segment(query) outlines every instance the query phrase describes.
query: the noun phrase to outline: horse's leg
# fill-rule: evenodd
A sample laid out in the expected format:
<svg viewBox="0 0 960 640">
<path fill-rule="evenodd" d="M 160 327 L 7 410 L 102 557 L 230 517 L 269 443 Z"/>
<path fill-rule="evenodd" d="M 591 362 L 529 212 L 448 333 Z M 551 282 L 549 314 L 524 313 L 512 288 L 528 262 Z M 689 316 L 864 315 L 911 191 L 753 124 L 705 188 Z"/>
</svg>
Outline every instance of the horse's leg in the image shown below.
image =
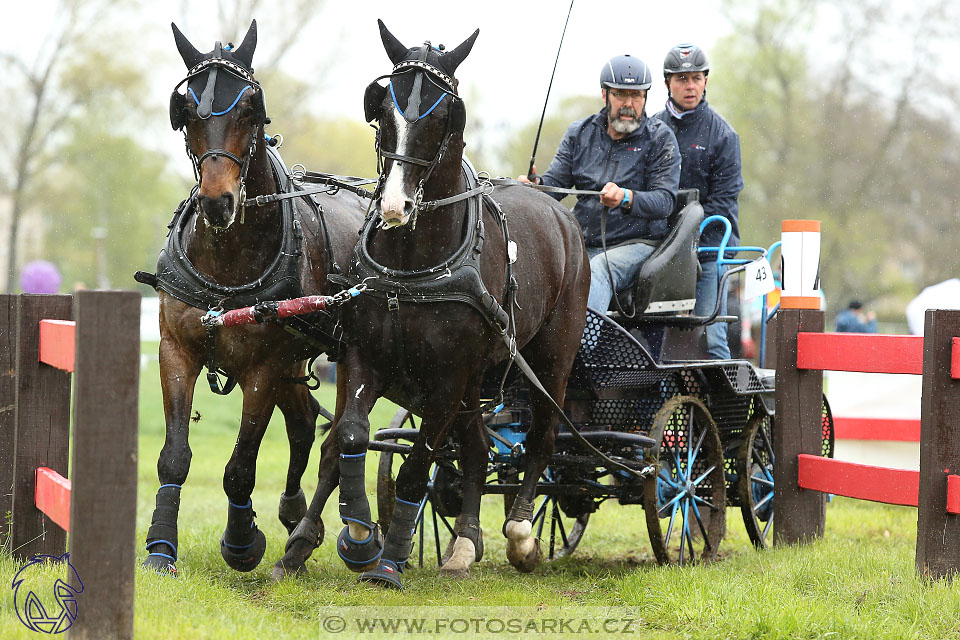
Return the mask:
<svg viewBox="0 0 960 640">
<path fill-rule="evenodd" d="M 369 437 L 369 413 L 382 390 L 377 376 L 361 357 L 357 348 L 348 347 L 344 355 L 343 365 L 338 369 L 338 411 L 335 417 L 334 435 L 339 453 L 338 459 L 340 496 L 339 507 L 341 519 L 345 525 L 337 539 L 337 551 L 342 560 L 352 571 L 361 572 L 376 566 L 380 558 L 382 550 L 382 541 L 379 530 L 373 523 L 365 485 L 365 468 Z"/>
<path fill-rule="evenodd" d="M 266 367 L 247 376 L 241 382 L 243 393 L 243 409 L 240 428 L 234 451 L 225 468 L 222 486 L 228 499 L 228 513 L 227 524 L 221 539 L 221 554 L 228 566 L 238 571 L 251 571 L 258 565 L 265 551 L 266 539 L 255 523 L 255 513 L 252 507 L 251 495 L 255 485 L 256 462 L 260 446 L 275 405 L 274 396 L 282 382 L 276 374 L 266 373 Z"/>
<path fill-rule="evenodd" d="M 473 413 L 460 416 L 455 420 L 453 428 L 460 447 L 460 467 L 462 474 L 463 501 L 461 511 L 456 520 L 454 531 L 456 538 L 448 555 L 448 559 L 440 569 L 441 573 L 454 578 L 469 577 L 469 566 L 483 557 L 483 541 L 479 518 L 482 488 L 486 480 L 489 444 L 485 435 L 480 413 Z M 464 400 L 465 406 L 469 408 L 479 407 L 479 384 L 471 386 Z"/>
<path fill-rule="evenodd" d="M 178 555 L 178 515 L 181 487 L 188 475 L 192 454 L 189 445 L 189 420 L 196 380 L 202 367 L 201 363 L 170 339 L 164 339 L 159 351 L 160 376 L 166 427 L 165 442 L 157 462 L 158 476 L 161 485 L 156 494 L 156 503 L 146 541 L 147 556 L 143 566 L 160 571 L 168 571 L 176 575 L 176 562 Z"/>
<path fill-rule="evenodd" d="M 502 529 L 507 539 L 507 557 L 511 564 L 521 572 L 530 572 L 535 568 L 540 558 L 539 540 L 531 536 L 536 486 L 554 450 L 559 416 L 553 402 L 531 387 L 532 422 L 526 437 L 527 463 L 521 488 Z M 523 354 L 543 386 L 558 405 L 562 406 L 568 377 L 583 329 L 583 322 L 570 322 L 571 315 L 555 310 L 532 341 L 523 349 Z M 579 308 L 585 318 L 585 309 Z"/>
<path fill-rule="evenodd" d="M 383 553 L 378 566 L 373 570 L 367 571 L 360 576 L 361 580 L 398 588 L 402 587 L 398 574 L 402 572 L 411 552 L 416 521 L 429 479 L 429 468 L 433 460 L 435 451 L 444 441 L 445 435 L 461 407 L 460 399 L 464 397 L 465 379 L 449 377 L 430 381 L 431 396 L 427 399 L 426 406 L 436 407 L 436 412 L 423 417 L 419 434 L 407 458 L 401 466 L 396 479 L 396 499 L 390 524 L 383 543 Z"/>
<path fill-rule="evenodd" d="M 289 536 L 306 514 L 307 506 L 304 494 L 300 484 L 309 460 L 309 455 L 315 439 L 315 429 L 319 405 L 305 385 L 281 382 L 276 397 L 277 406 L 284 415 L 286 429 L 290 451 L 290 458 L 284 492 L 281 494 L 278 515 Z M 302 376 L 306 367 L 301 361 L 290 372 L 290 377 Z"/>
<path fill-rule="evenodd" d="M 338 486 L 340 477 L 339 460 L 340 451 L 336 435 L 336 422 L 331 433 L 326 437 L 321 446 L 321 456 L 318 475 L 318 485 L 306 514 L 291 533 L 286 543 L 284 556 L 274 564 L 273 577 L 276 581 L 280 581 L 290 574 L 306 573 L 305 563 L 312 553 L 321 543 L 325 532 L 321 516 L 324 507 L 333 490 Z M 343 387 L 346 377 L 338 371 L 337 382 L 338 386 L 335 416 L 342 415 L 346 396 Z"/>
</svg>

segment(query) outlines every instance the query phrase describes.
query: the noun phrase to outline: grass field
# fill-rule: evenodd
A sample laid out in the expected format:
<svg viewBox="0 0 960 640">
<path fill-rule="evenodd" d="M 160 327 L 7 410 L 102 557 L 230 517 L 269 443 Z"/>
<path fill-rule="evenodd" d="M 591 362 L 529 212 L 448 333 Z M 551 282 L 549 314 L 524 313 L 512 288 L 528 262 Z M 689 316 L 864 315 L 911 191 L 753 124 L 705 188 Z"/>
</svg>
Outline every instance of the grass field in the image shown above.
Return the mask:
<svg viewBox="0 0 960 640">
<path fill-rule="evenodd" d="M 518 575 L 506 562 L 500 528 L 503 516 L 500 499 L 490 496 L 484 502 L 485 556 L 464 582 L 441 579 L 435 567 L 407 570 L 403 593 L 362 586 L 337 558 L 332 542 L 339 528 L 335 500 L 325 510 L 326 538 L 309 563 L 310 574 L 275 585 L 270 579 L 271 564 L 281 555 L 286 533 L 275 516 L 289 454 L 281 421 L 276 415 L 262 446 L 253 503 L 269 544 L 262 565 L 247 575 L 231 571 L 219 556 L 219 540 L 226 517 L 226 500 L 221 487 L 223 467 L 231 453 L 239 422 L 240 393 L 219 399 L 199 384 L 195 407 L 202 417 L 192 427 L 193 468 L 181 494 L 179 578 L 174 579 L 138 569 L 135 620 L 137 639 L 205 638 L 260 639 L 351 637 L 357 634 L 321 632 L 321 612 L 336 611 L 348 618 L 376 613 L 375 607 L 433 607 L 433 616 L 456 607 L 494 607 L 504 615 L 525 612 L 574 618 L 602 606 L 630 612 L 634 620 L 628 634 L 610 632 L 595 636 L 658 638 L 960 638 L 960 587 L 950 582 L 929 583 L 916 577 L 914 569 L 916 510 L 837 499 L 828 505 L 826 538 L 808 546 L 757 552 L 749 545 L 738 510 L 728 511 L 728 531 L 718 564 L 682 569 L 656 566 L 651 559 L 641 507 L 606 503 L 591 520 L 580 548 L 570 557 L 543 563 L 530 575 Z M 156 461 L 165 435 L 155 359 L 142 372 L 138 506 L 136 553 L 140 559 L 157 488 Z M 0 639 L 38 637 L 17 620 L 9 581 L 19 568 L 7 555 L 0 556 L 0 575 L 9 580 L 0 591 Z M 396 408 L 382 401 L 371 416 L 373 427 L 385 426 Z M 315 447 L 304 485 L 312 492 L 319 447 Z M 316 395 L 325 406 L 333 407 L 333 389 L 326 385 Z M 368 486 L 373 497 L 376 455 L 369 456 Z M 506 633 L 477 634 L 470 637 L 503 637 Z"/>
</svg>

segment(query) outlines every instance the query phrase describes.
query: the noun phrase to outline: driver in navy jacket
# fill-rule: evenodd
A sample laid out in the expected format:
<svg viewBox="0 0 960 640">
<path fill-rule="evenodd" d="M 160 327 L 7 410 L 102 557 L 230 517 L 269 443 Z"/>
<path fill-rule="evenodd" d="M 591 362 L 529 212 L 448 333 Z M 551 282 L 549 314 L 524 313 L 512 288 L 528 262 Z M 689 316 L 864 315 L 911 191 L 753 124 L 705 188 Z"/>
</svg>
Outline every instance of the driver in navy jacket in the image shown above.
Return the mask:
<svg viewBox="0 0 960 640">
<path fill-rule="evenodd" d="M 573 211 L 582 228 L 591 266 L 591 284 L 587 306 L 605 313 L 615 292 L 630 287 L 643 263 L 668 232 L 667 218 L 675 207 L 680 175 L 680 155 L 675 135 L 665 123 L 645 115 L 646 93 L 653 80 L 647 64 L 635 57 L 621 54 L 605 63 L 601 73 L 601 95 L 605 106 L 600 112 L 570 125 L 548 170 L 535 179 L 538 184 L 583 190 L 601 191 L 601 195 L 578 195 Z M 600 227 L 604 207 L 609 208 L 605 229 L 606 257 L 603 250 L 604 238 Z M 549 194 L 560 200 L 564 194 Z M 528 182 L 526 175 L 518 180 Z"/>
</svg>

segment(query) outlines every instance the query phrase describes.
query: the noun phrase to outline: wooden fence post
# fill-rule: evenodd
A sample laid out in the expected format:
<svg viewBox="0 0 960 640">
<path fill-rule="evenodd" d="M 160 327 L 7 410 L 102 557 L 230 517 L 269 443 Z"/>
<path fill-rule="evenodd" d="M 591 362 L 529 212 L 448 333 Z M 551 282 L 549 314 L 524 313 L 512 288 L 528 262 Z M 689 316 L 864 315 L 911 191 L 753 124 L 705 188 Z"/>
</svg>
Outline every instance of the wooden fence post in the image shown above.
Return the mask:
<svg viewBox="0 0 960 640">
<path fill-rule="evenodd" d="M 15 398 L 16 386 L 15 382 L 17 331 L 17 296 L 3 293 L 0 297 L 0 544 L 4 549 L 9 539 L 9 518 L 12 513 L 15 417 Z"/>
<path fill-rule="evenodd" d="M 950 577 L 960 571 L 960 515 L 947 513 L 947 474 L 960 474 L 960 430 L 957 426 L 960 421 L 960 380 L 952 379 L 951 362 L 954 337 L 960 336 L 960 311 L 928 310 L 925 316 L 922 395 L 921 404 L 920 479 L 918 507 L 918 526 L 916 556 L 916 566 L 919 573 L 932 578 Z"/>
<path fill-rule="evenodd" d="M 73 298 L 69 295 L 23 295 L 18 296 L 16 355 L 16 377 L 14 399 L 14 443 L 15 455 L 13 471 L 14 488 L 11 509 L 14 516 L 10 526 L 10 550 L 16 558 L 24 560 L 38 554 L 60 555 L 66 549 L 66 532 L 43 515 L 35 506 L 35 474 L 38 467 L 49 467 L 66 477 L 69 457 L 70 393 L 70 373 L 39 363 L 39 320 L 44 319 L 73 320 Z"/>
<path fill-rule="evenodd" d="M 777 331 L 776 408 L 773 433 L 774 459 L 774 545 L 799 543 L 823 536 L 825 525 L 825 495 L 819 492 L 800 489 L 798 485 L 798 454 L 822 455 L 822 424 L 821 420 L 823 377 L 821 370 L 798 370 L 797 365 L 797 333 L 802 332 L 822 332 L 824 328 L 824 312 L 815 310 L 781 309 L 778 314 Z"/>
<path fill-rule="evenodd" d="M 74 426 L 71 472 L 71 561 L 83 583 L 83 597 L 78 608 L 78 618 L 69 631 L 71 639 L 133 638 L 137 467 L 140 293 L 125 291 L 81 291 L 76 294 L 76 374 L 73 412 Z"/>
</svg>

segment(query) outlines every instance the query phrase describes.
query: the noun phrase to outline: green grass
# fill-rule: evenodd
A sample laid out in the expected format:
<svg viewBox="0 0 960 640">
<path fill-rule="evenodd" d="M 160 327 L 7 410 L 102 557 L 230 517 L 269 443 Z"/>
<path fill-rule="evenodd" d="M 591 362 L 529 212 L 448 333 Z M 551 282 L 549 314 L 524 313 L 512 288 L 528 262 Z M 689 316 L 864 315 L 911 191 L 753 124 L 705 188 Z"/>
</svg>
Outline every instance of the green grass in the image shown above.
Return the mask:
<svg viewBox="0 0 960 640">
<path fill-rule="evenodd" d="M 262 446 L 253 501 L 269 545 L 262 565 L 249 574 L 229 570 L 219 556 L 219 540 L 226 517 L 226 500 L 221 487 L 223 468 L 232 450 L 240 417 L 240 393 L 216 398 L 200 384 L 195 405 L 202 418 L 191 426 L 192 468 L 181 497 L 179 579 L 173 579 L 138 569 L 135 618 L 136 638 L 184 638 L 279 639 L 320 637 L 318 613 L 323 606 L 358 615 L 371 612 L 373 606 L 498 607 L 536 607 L 545 615 L 562 612 L 566 618 L 592 607 L 627 607 L 638 619 L 633 638 L 957 638 L 960 634 L 960 588 L 949 582 L 930 583 L 914 575 L 916 510 L 841 499 L 829 503 L 826 538 L 811 545 L 756 552 L 748 542 L 738 510 L 728 510 L 728 533 L 722 548 L 722 562 L 693 568 L 659 567 L 652 563 L 641 506 L 606 503 L 592 519 L 578 551 L 569 558 L 543 563 L 530 575 L 517 574 L 506 561 L 500 527 L 503 516 L 501 499 L 491 496 L 484 499 L 485 556 L 466 581 L 442 580 L 435 567 L 408 570 L 404 579 L 406 590 L 401 593 L 360 585 L 338 559 L 332 542 L 340 527 L 334 499 L 324 512 L 327 536 L 308 564 L 310 575 L 275 584 L 270 581 L 271 564 L 281 555 L 286 533 L 275 517 L 289 455 L 281 419 L 276 415 Z M 155 467 L 164 432 L 156 361 L 152 361 L 142 373 L 137 553 L 140 558 L 158 484 Z M 12 590 L 0 587 L 0 638 L 33 638 L 37 635 L 21 625 L 14 612 Z M 387 425 L 396 408 L 382 401 L 370 417 L 374 428 Z M 319 446 L 314 449 L 304 484 L 308 492 L 313 489 Z M 11 578 L 19 567 L 6 555 L 0 557 L 0 575 Z M 326 407 L 333 406 L 333 389 L 326 385 L 316 395 Z M 377 456 L 370 456 L 367 485 L 373 495 Z"/>
</svg>

